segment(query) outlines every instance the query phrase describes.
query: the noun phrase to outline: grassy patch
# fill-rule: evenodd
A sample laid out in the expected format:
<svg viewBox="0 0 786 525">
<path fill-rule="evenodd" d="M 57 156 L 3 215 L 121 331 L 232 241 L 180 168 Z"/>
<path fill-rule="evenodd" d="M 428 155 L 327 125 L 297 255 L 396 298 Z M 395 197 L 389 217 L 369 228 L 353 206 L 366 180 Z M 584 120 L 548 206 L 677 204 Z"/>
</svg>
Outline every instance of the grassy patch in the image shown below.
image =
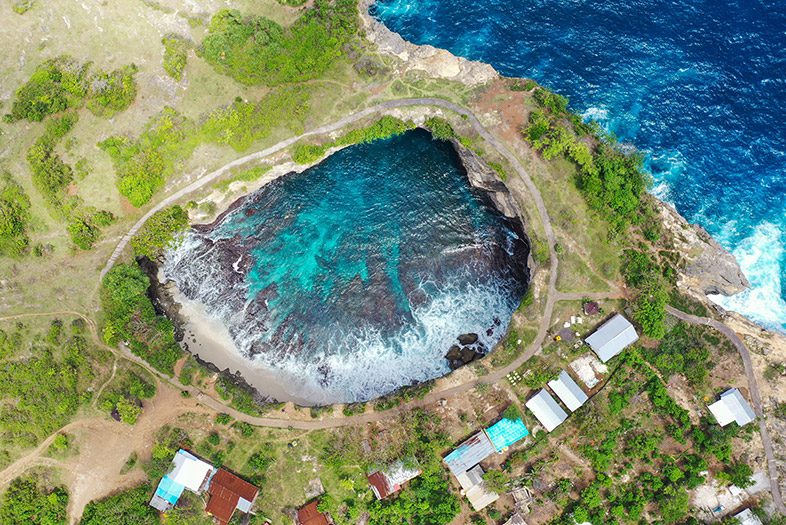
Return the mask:
<svg viewBox="0 0 786 525">
<path fill-rule="evenodd" d="M 167 35 L 162 38 L 162 45 L 164 46 L 163 67 L 168 75 L 177 81 L 182 80 L 184 71 L 187 63 L 188 52 L 191 46 L 190 42 L 184 38 L 178 35 Z"/>
</svg>

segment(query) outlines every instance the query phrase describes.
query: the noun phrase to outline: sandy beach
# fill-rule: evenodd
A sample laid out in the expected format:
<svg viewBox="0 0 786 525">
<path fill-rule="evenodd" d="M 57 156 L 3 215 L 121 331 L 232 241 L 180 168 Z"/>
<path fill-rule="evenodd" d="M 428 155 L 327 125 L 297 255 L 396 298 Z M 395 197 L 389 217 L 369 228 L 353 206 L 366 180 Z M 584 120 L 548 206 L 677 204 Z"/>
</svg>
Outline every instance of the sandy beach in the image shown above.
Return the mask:
<svg viewBox="0 0 786 525">
<path fill-rule="evenodd" d="M 201 303 L 188 299 L 173 287 L 171 297 L 181 305 L 181 313 L 186 322 L 183 328 L 185 334 L 183 342 L 191 353 L 223 370 L 227 369 L 232 373 L 240 372 L 244 380 L 261 394 L 283 402 L 291 401 L 304 406 L 313 406 L 336 401 L 328 399 L 320 399 L 325 393 L 313 391 L 300 379 L 293 376 L 284 370 L 274 368 L 243 358 L 235 345 L 227 328 L 221 321 L 210 316 Z"/>
</svg>

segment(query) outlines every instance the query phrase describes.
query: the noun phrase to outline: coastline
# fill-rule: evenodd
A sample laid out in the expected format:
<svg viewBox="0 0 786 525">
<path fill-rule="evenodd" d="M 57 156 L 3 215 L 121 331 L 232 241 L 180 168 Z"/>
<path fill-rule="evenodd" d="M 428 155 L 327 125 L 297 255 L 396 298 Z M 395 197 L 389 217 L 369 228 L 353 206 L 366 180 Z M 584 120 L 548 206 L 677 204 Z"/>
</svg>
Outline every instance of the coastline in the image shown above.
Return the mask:
<svg viewBox="0 0 786 525">
<path fill-rule="evenodd" d="M 319 406 L 336 404 L 337 400 L 326 397 L 325 391 L 313 389 L 305 380 L 282 369 L 243 357 L 225 324 L 209 314 L 203 304 L 182 294 L 173 281 L 165 279 L 158 263 L 146 262 L 156 304 L 176 326 L 176 332 L 182 335 L 181 346 L 202 364 L 211 370 L 232 376 L 242 386 L 249 390 L 261 402 L 292 402 L 301 406 Z M 527 245 L 527 286 L 531 284 L 532 271 L 534 264 L 526 222 L 510 191 L 494 170 L 480 157 L 453 138 L 449 142 L 454 150 L 469 185 L 483 193 L 488 207 L 496 211 Z M 254 192 L 280 177 L 300 173 L 322 162 L 343 147 L 328 150 L 325 157 L 307 165 L 302 165 L 286 162 L 276 166 L 253 184 L 253 190 L 245 187 L 243 193 L 231 200 L 223 193 L 216 203 L 216 212 L 191 222 L 191 227 L 197 230 L 214 225 L 240 206 Z M 421 128 L 429 113 L 426 109 L 413 119 L 419 122 Z M 412 385 L 400 385 L 395 391 Z M 207 198 L 212 200 L 216 191 Z M 444 348 L 447 353 L 449 341 Z"/>
</svg>

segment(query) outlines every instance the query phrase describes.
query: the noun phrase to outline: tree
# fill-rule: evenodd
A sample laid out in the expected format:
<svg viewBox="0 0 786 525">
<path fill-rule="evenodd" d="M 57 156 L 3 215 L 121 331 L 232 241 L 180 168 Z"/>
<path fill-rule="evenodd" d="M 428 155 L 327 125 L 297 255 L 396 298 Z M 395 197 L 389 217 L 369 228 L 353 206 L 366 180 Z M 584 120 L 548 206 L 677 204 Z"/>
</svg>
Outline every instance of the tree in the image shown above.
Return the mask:
<svg viewBox="0 0 786 525">
<path fill-rule="evenodd" d="M 753 470 L 747 463 L 741 462 L 735 462 L 726 468 L 724 472 L 732 484 L 741 488 L 746 488 L 753 485 L 754 481 L 750 478 L 753 474 Z"/>
<path fill-rule="evenodd" d="M 489 491 L 497 493 L 502 493 L 506 491 L 509 480 L 508 476 L 500 470 L 493 469 L 484 473 L 483 478 L 486 487 Z"/>
<path fill-rule="evenodd" d="M 157 259 L 173 242 L 177 234 L 188 228 L 189 222 L 188 213 L 179 205 L 175 205 L 155 213 L 145 224 L 141 230 L 131 240 L 132 249 L 137 257 L 147 257 L 152 260 Z"/>
<path fill-rule="evenodd" d="M 14 479 L 5 493 L 0 504 L 0 523 L 9 524 L 54 525 L 59 525 L 66 522 L 66 509 L 68 501 L 68 495 L 64 488 L 58 487 L 49 489 L 41 486 L 35 478 L 28 477 Z"/>
<path fill-rule="evenodd" d="M 158 512 L 148 504 L 152 487 L 146 483 L 137 487 L 121 492 L 100 500 L 91 501 L 85 508 L 79 525 L 156 525 L 160 523 Z"/>
</svg>

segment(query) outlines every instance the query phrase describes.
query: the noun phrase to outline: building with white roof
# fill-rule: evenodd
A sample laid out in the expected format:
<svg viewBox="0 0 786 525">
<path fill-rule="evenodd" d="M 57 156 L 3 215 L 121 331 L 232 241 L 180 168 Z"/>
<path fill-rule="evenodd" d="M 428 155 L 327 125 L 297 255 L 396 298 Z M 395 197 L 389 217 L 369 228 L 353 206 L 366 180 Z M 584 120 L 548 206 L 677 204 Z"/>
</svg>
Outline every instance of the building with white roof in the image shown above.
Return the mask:
<svg viewBox="0 0 786 525">
<path fill-rule="evenodd" d="M 586 342 L 598 356 L 603 363 L 605 363 L 615 356 L 622 352 L 625 348 L 638 340 L 638 335 L 634 327 L 625 317 L 620 314 L 616 314 L 586 339 Z"/>
<path fill-rule="evenodd" d="M 477 465 L 456 477 L 462 488 L 462 491 L 469 501 L 475 511 L 479 511 L 499 499 L 499 495 L 487 489 L 483 480 L 484 471 L 480 465 Z"/>
<path fill-rule="evenodd" d="M 548 385 L 551 389 L 568 408 L 572 412 L 578 409 L 589 399 L 585 393 L 566 371 L 562 370 L 557 379 L 549 381 Z"/>
<path fill-rule="evenodd" d="M 738 523 L 741 525 L 762 525 L 762 521 L 748 508 L 732 516 L 737 519 Z"/>
<path fill-rule="evenodd" d="M 738 389 L 733 388 L 721 394 L 720 399 L 707 407 L 721 426 L 725 426 L 734 421 L 741 427 L 753 421 L 756 417 L 754 412 L 749 403 L 747 402 Z"/>
<path fill-rule="evenodd" d="M 546 390 L 542 389 L 537 394 L 527 401 L 526 406 L 535 416 L 549 433 L 567 419 L 567 414 Z"/>
<path fill-rule="evenodd" d="M 187 489 L 198 494 L 206 490 L 210 480 L 215 471 L 214 467 L 198 458 L 186 450 L 179 449 L 172 461 L 173 467 L 160 481 L 150 502 L 151 506 L 163 512 L 167 511 L 175 505 L 183 491 Z"/>
</svg>

